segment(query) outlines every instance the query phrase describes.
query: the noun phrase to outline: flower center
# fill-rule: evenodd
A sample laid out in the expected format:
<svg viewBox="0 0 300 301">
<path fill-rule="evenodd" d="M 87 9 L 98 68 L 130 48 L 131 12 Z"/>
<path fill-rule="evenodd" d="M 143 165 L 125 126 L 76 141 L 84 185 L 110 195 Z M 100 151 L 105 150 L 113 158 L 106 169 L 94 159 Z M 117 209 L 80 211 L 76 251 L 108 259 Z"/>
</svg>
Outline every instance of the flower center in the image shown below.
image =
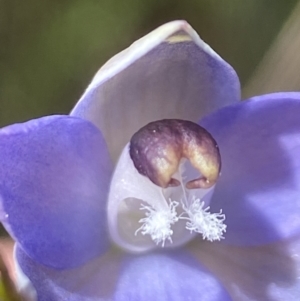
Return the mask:
<svg viewBox="0 0 300 301">
<path fill-rule="evenodd" d="M 165 246 L 165 241 L 167 240 L 171 243 L 173 243 L 172 238 L 173 232 L 172 225 L 181 220 L 187 221 L 185 227 L 191 233 L 200 233 L 204 239 L 211 241 L 220 240 L 224 238 L 223 234 L 226 232 L 225 217 L 221 209 L 219 213 L 210 213 L 209 211 L 210 207 L 206 205 L 204 201 L 192 194 L 187 197 L 187 192 L 183 189 L 183 198 L 180 202 L 169 199 L 169 204 L 167 208 L 159 210 L 155 210 L 152 206 L 141 205 L 140 210 L 145 211 L 145 216 L 138 221 L 143 224 L 135 233 L 136 236 L 139 232 L 143 235 L 150 235 L 151 239 L 158 245 Z M 181 207 L 182 214 L 178 214 L 176 210 L 177 206 Z M 182 183 L 182 188 L 184 187 Z"/>
<path fill-rule="evenodd" d="M 176 120 L 163 120 L 149 124 L 136 133 L 123 151 L 116 168 L 111 184 L 108 203 L 108 223 L 111 236 L 114 242 L 125 249 L 134 252 L 143 252 L 158 247 L 176 247 L 185 244 L 198 234 L 202 235 L 203 239 L 211 241 L 223 239 L 223 235 L 226 231 L 225 216 L 222 212 L 211 214 L 209 205 L 220 170 L 220 156 L 217 144 L 208 132 L 196 124 L 188 121 Z"/>
</svg>

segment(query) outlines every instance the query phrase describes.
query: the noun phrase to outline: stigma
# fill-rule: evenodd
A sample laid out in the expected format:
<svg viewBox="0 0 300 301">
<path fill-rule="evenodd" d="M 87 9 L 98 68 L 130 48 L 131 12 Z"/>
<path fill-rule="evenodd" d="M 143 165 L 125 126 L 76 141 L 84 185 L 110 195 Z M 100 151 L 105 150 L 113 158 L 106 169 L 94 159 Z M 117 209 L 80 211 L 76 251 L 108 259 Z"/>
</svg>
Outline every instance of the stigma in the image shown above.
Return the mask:
<svg viewBox="0 0 300 301">
<path fill-rule="evenodd" d="M 108 223 L 112 240 L 121 247 L 132 252 L 144 252 L 159 247 L 172 248 L 185 244 L 198 235 L 209 242 L 223 239 L 226 231 L 225 216 L 221 210 L 215 213 L 210 211 L 210 201 L 221 170 L 221 159 L 219 149 L 215 140 L 205 129 L 190 121 L 168 119 L 149 123 L 132 136 L 130 142 L 124 149 L 117 165 L 112 179 L 108 201 Z"/>
</svg>

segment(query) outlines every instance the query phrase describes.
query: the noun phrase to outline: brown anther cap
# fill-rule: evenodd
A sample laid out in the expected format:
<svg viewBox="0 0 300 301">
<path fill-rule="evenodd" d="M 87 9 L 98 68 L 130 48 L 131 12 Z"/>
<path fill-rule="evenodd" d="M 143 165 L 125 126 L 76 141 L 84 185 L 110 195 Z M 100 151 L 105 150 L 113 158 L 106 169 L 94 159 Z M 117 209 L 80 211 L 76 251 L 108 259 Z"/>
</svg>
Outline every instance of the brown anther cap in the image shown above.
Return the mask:
<svg viewBox="0 0 300 301">
<path fill-rule="evenodd" d="M 130 156 L 133 161 L 135 167 L 139 173 L 149 178 L 155 184 L 163 188 L 180 185 L 180 182 L 172 177 L 179 168 L 180 160 L 184 158 L 188 159 L 192 165 L 203 175 L 197 179 L 187 182 L 186 188 L 190 189 L 203 188 L 208 188 L 214 185 L 218 178 L 221 167 L 221 160 L 218 145 L 211 135 L 203 128 L 197 124 L 190 121 L 170 119 L 163 120 L 152 122 L 143 127 L 132 136 L 130 143 Z"/>
</svg>

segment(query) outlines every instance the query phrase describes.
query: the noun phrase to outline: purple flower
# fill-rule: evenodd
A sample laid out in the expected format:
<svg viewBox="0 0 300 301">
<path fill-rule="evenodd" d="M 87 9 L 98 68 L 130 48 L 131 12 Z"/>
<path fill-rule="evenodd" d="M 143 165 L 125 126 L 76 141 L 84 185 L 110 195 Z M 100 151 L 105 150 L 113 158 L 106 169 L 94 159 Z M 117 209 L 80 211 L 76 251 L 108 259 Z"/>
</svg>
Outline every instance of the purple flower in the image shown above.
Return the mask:
<svg viewBox="0 0 300 301">
<path fill-rule="evenodd" d="M 203 42 L 185 21 L 175 21 L 158 28 L 110 60 L 97 74 L 69 116 L 50 116 L 3 128 L 0 132 L 0 181 L 1 221 L 16 241 L 15 254 L 20 276 L 24 272 L 35 289 L 38 301 L 64 300 L 169 301 L 203 300 L 210 301 L 243 300 L 267 301 L 296 300 L 300 293 L 300 93 L 279 93 L 260 96 L 241 102 L 239 81 L 234 70 Z M 195 169 L 186 163 L 180 165 L 174 178 L 182 184 L 177 187 L 161 188 L 143 174 L 143 165 L 139 172 L 130 155 L 128 143 L 134 133 L 150 122 L 169 118 L 196 121 L 211 134 L 219 146 L 222 160 L 222 170 L 216 184 L 209 188 L 187 189 L 183 184 L 188 179 L 195 176 Z M 141 149 L 153 147 L 154 138 L 146 136 Z M 161 157 L 153 155 L 158 165 L 162 167 Z M 166 135 L 162 141 L 168 146 L 170 135 Z M 167 130 L 174 131 L 168 124 Z"/>
</svg>

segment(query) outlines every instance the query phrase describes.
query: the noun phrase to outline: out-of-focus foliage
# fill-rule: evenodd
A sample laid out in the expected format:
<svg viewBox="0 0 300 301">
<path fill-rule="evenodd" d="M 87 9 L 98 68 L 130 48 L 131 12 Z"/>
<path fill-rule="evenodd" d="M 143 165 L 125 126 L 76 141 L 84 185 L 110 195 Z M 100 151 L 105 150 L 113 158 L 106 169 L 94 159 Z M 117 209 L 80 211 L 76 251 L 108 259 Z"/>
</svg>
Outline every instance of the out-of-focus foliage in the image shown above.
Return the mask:
<svg viewBox="0 0 300 301">
<path fill-rule="evenodd" d="M 113 0 L 31 0 L 24 1 L 0 0 L 0 126 L 47 114 L 60 113 L 67 113 L 79 97 L 97 69 L 111 56 L 126 47 L 134 40 L 163 23 L 175 19 L 186 19 L 215 50 L 234 66 L 244 83 L 251 74 L 297 2 L 296 0 L 199 0 L 184 1 L 178 0 L 129 0 L 125 1 Z"/>
<path fill-rule="evenodd" d="M 278 91 L 300 91 L 300 51 L 299 53 L 300 45 L 300 1 L 294 9 L 292 13 L 284 25 L 269 49 L 266 53 L 244 88 L 243 93 L 245 97 L 253 95 L 253 93 L 258 94 L 263 94 Z"/>
<path fill-rule="evenodd" d="M 0 300 L 3 301 L 21 301 L 21 297 L 18 294 L 16 290 L 13 282 L 9 275 L 9 273 L 1 254 L 0 255 Z"/>
</svg>

